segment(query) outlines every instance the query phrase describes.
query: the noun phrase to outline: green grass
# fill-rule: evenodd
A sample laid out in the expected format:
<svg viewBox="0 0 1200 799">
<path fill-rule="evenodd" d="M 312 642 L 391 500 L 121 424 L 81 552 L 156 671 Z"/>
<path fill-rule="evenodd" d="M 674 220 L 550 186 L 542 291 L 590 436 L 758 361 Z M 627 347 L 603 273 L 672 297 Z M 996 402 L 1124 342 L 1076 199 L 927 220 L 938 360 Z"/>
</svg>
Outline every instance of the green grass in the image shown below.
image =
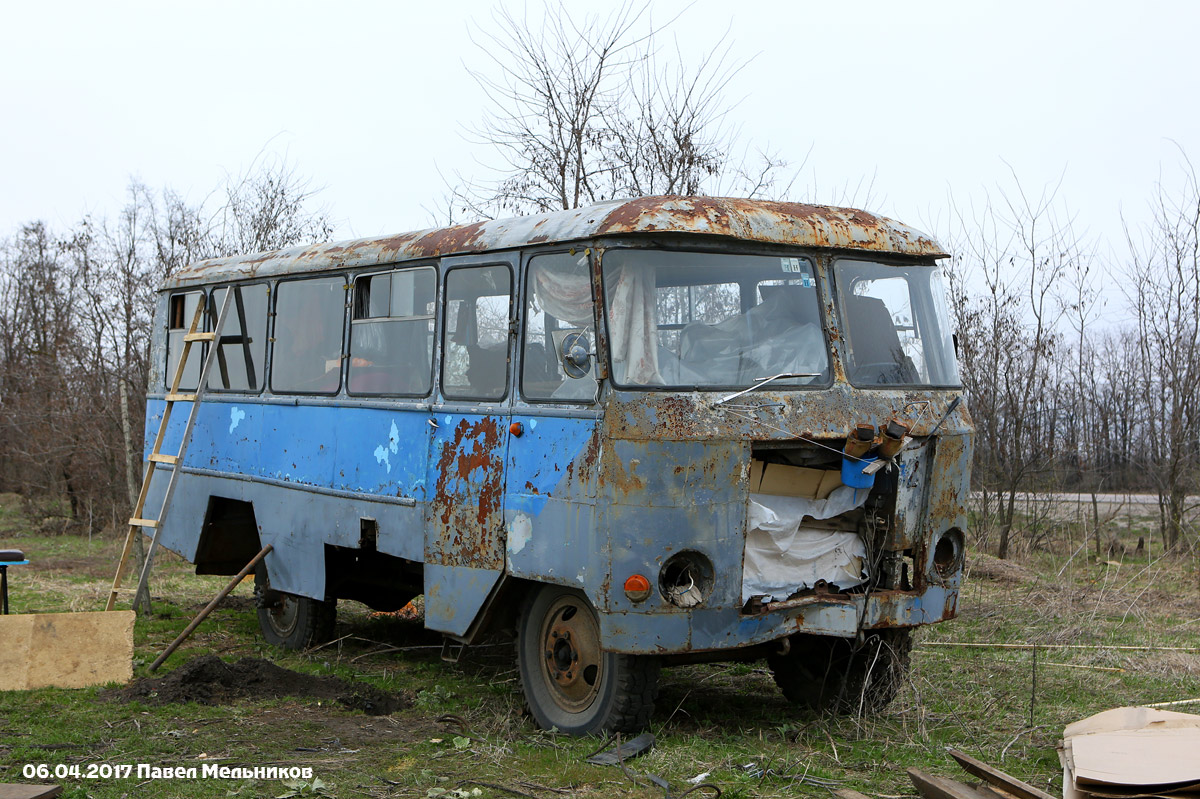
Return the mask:
<svg viewBox="0 0 1200 799">
<path fill-rule="evenodd" d="M 1036 551 L 1013 563 L 973 554 L 971 574 L 960 599 L 960 619 L 918 632 L 910 681 L 888 712 L 869 718 L 825 718 L 794 710 L 780 697 L 764 664 L 722 664 L 665 669 L 651 731 L 658 737 L 653 751 L 629 764 L 631 771 L 667 778 L 677 794 L 702 772 L 727 797 L 826 796 L 827 789 L 800 779 L 835 781 L 873 796 L 915 795 L 904 772 L 909 766 L 966 780 L 945 753 L 947 745 L 961 749 L 1055 794 L 1061 790 L 1055 746 L 1066 724 L 1107 708 L 1200 697 L 1200 656 L 1194 653 L 1105 649 L 1112 646 L 1200 646 L 1200 596 L 1193 564 L 1186 559 L 1125 557 L 1113 566 L 1064 545 L 1062 553 Z M 0 693 L 0 782 L 23 782 L 22 767 L 29 763 L 81 765 L 96 763 L 295 765 L 312 767 L 320 788 L 241 780 L 61 780 L 67 797 L 279 796 L 295 789 L 302 795 L 405 797 L 508 796 L 661 797 L 661 788 L 636 784 L 619 768 L 587 765 L 583 760 L 603 742 L 542 733 L 524 715 L 510 646 L 471 647 L 455 666 L 440 661 L 436 639 L 414 622 L 374 617 L 353 602 L 339 609 L 339 642 L 305 655 L 268 648 L 258 635 L 249 585 L 243 585 L 164 666 L 160 675 L 201 654 L 268 657 L 288 669 L 360 680 L 414 697 L 412 706 L 389 717 L 371 717 L 307 699 L 247 700 L 223 707 L 114 702 L 103 688 Z M 34 563 L 10 570 L 11 600 L 16 612 L 102 609 L 120 547 L 115 539 L 32 535 L 17 504 L 0 496 L 0 547 L 23 547 Z M 153 577 L 154 614 L 135 626 L 135 677 L 146 675 L 146 666 L 228 579 L 195 576 L 182 560 L 163 552 Z M 1034 657 L 1030 651 L 928 645 L 941 642 L 1010 642 L 1048 645 Z M 1067 644 L 1101 647 L 1096 649 L 1053 648 Z"/>
</svg>

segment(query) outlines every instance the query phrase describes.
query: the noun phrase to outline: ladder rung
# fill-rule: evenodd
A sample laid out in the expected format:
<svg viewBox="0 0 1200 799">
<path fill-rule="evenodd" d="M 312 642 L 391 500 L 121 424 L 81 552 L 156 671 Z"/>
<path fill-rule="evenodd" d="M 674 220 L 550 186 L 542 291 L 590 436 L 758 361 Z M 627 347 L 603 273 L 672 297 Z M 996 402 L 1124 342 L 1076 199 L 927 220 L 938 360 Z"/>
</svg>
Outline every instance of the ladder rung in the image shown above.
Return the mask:
<svg viewBox="0 0 1200 799">
<path fill-rule="evenodd" d="M 178 457 L 171 455 L 159 453 L 154 453 L 149 456 L 148 460 L 152 462 L 173 465 L 178 461 Z"/>
<path fill-rule="evenodd" d="M 211 332 L 201 332 L 197 333 L 193 333 L 185 334 L 184 339 L 185 342 L 198 341 L 213 341 L 215 337 L 215 333 Z"/>
<path fill-rule="evenodd" d="M 168 393 L 165 397 L 166 402 L 185 401 L 194 401 L 196 398 L 196 394 L 192 393 Z"/>
<path fill-rule="evenodd" d="M 130 526 L 157 528 L 160 523 L 156 520 L 136 518 L 132 518 L 128 521 Z"/>
</svg>

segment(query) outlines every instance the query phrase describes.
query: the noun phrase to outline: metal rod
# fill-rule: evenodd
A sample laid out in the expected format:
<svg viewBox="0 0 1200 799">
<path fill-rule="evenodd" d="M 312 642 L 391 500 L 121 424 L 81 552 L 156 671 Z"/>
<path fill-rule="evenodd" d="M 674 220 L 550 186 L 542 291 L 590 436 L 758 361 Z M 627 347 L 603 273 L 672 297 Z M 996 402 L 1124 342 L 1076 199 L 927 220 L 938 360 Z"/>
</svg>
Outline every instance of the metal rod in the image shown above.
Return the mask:
<svg viewBox="0 0 1200 799">
<path fill-rule="evenodd" d="M 255 567 L 274 548 L 268 543 L 231 581 L 193 620 L 188 626 L 149 667 L 150 672 L 155 671 L 195 630 L 216 607 Z"/>
</svg>

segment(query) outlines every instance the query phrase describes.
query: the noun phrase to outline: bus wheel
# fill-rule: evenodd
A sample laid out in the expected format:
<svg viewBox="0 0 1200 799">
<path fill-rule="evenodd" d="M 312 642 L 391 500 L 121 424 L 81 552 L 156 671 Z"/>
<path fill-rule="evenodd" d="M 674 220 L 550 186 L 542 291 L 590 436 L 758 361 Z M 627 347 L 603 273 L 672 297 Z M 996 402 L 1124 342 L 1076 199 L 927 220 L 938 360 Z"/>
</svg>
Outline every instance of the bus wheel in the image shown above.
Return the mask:
<svg viewBox="0 0 1200 799">
<path fill-rule="evenodd" d="M 336 614 L 336 600 L 322 601 L 272 590 L 265 572 L 260 570 L 255 576 L 255 595 L 258 619 L 264 638 L 271 644 L 291 649 L 302 650 L 332 639 Z"/>
<path fill-rule="evenodd" d="M 573 735 L 638 730 L 647 724 L 653 709 L 659 667 L 658 658 L 611 653 L 601 650 L 598 618 L 584 595 L 576 591 L 554 586 L 544 586 L 528 595 L 522 607 L 517 638 L 518 660 L 522 685 L 528 708 L 539 726 Z"/>
<path fill-rule="evenodd" d="M 788 701 L 817 711 L 850 714 L 868 714 L 882 711 L 895 697 L 908 675 L 912 643 L 910 629 L 893 629 L 866 633 L 861 645 L 849 639 L 803 634 L 791 635 L 786 653 L 768 656 L 768 663 L 776 683 Z"/>
</svg>

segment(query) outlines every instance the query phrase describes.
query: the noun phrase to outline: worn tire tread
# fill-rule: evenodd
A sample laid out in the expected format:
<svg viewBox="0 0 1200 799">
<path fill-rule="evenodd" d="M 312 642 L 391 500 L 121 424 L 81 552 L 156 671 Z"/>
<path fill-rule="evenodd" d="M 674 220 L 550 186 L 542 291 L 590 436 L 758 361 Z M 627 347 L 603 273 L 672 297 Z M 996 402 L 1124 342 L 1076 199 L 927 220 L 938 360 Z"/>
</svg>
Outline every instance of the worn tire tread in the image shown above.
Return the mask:
<svg viewBox="0 0 1200 799">
<path fill-rule="evenodd" d="M 775 683 L 789 702 L 819 712 L 830 712 L 838 714 L 877 713 L 885 709 L 895 698 L 908 674 L 912 644 L 911 632 L 906 629 L 880 631 L 869 634 L 863 645 L 855 647 L 843 640 L 816 636 L 793 636 L 792 650 L 786 655 L 772 655 L 768 661 Z"/>
</svg>

